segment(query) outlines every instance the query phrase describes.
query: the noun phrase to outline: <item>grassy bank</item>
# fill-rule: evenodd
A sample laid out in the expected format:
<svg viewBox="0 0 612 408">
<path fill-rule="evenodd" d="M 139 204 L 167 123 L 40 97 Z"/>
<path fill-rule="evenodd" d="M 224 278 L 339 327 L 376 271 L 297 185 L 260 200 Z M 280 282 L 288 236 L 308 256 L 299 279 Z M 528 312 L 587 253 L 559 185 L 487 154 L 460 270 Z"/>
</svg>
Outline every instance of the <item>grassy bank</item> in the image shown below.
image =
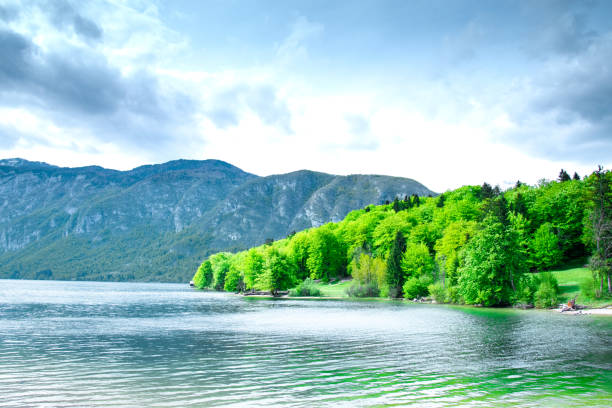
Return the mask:
<svg viewBox="0 0 612 408">
<path fill-rule="evenodd" d="M 316 282 L 313 286 L 321 292 L 321 297 L 348 297 L 346 290 L 350 285 L 352 281 L 350 280 L 344 280 L 331 283 Z"/>
<path fill-rule="evenodd" d="M 587 298 L 581 292 L 580 285 L 593 277 L 589 268 L 579 267 L 572 268 L 552 271 L 559 284 L 559 295 L 558 297 L 559 303 L 566 303 L 575 297 L 578 304 L 596 308 L 604 307 L 612 304 L 612 297 L 594 298 Z M 349 280 L 343 280 L 330 283 L 316 282 L 312 286 L 320 291 L 320 297 L 348 298 L 346 291 L 353 281 Z"/>
<path fill-rule="evenodd" d="M 558 282 L 560 291 L 559 296 L 559 302 L 565 303 L 571 299 L 576 298 L 576 302 L 581 305 L 585 305 L 591 307 L 603 307 L 608 305 L 612 305 L 612 297 L 603 297 L 599 299 L 595 298 L 586 298 L 581 292 L 580 285 L 592 278 L 592 272 L 587 268 L 579 267 L 575 268 L 552 271 Z"/>
</svg>

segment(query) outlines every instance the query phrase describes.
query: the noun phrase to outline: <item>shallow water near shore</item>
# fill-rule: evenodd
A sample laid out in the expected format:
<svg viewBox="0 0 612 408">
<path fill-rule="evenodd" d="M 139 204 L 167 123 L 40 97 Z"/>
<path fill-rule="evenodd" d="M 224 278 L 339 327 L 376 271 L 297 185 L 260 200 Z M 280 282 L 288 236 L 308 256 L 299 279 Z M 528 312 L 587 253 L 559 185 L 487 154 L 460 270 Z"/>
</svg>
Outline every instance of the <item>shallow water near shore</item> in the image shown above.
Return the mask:
<svg viewBox="0 0 612 408">
<path fill-rule="evenodd" d="M 178 284 L 29 281 L 0 280 L 0 407 L 31 406 L 67 407 L 98 406 L 126 407 L 247 406 L 357 406 L 412 405 L 422 407 L 469 406 L 573 406 L 606 407 L 612 405 L 612 319 L 604 316 L 566 316 L 545 311 L 471 308 L 384 302 L 279 300 L 244 298 L 232 295 L 197 291 Z"/>
</svg>

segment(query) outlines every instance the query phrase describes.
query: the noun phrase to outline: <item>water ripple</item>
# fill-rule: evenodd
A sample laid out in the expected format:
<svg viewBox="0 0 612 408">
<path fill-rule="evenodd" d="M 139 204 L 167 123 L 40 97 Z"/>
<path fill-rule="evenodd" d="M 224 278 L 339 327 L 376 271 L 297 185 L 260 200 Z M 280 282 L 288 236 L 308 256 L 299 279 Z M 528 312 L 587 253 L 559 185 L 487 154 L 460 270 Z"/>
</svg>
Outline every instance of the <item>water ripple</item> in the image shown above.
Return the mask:
<svg viewBox="0 0 612 408">
<path fill-rule="evenodd" d="M 410 305 L 393 302 L 305 301 L 278 301 L 246 299 L 229 295 L 198 292 L 179 285 L 64 282 L 0 281 L 0 407 L 160 407 L 261 406 L 314 407 L 408 406 L 429 407 L 468 406 L 478 407 L 493 406 L 509 407 L 572 406 L 607 407 L 612 405 L 612 320 L 599 317 L 570 318 L 547 312 L 500 310 Z"/>
</svg>

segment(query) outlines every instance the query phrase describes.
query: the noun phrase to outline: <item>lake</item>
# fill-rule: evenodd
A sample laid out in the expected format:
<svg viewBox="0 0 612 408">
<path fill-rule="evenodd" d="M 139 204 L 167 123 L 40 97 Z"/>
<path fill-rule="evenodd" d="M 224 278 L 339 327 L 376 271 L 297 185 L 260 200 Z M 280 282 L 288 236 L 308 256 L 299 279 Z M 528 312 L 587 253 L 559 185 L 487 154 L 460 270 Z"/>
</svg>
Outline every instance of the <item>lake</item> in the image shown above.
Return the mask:
<svg viewBox="0 0 612 408">
<path fill-rule="evenodd" d="M 548 311 L 528 311 L 411 304 L 390 301 L 272 300 L 198 291 L 176 284 L 36 281 L 0 280 L 0 407 L 46 406 L 51 407 L 99 407 L 318 406 L 341 407 L 394 405 L 428 407 L 465 406 L 481 407 L 496 406 L 569 406 L 608 407 L 612 405 L 612 319 L 604 316 L 567 316 Z"/>
</svg>

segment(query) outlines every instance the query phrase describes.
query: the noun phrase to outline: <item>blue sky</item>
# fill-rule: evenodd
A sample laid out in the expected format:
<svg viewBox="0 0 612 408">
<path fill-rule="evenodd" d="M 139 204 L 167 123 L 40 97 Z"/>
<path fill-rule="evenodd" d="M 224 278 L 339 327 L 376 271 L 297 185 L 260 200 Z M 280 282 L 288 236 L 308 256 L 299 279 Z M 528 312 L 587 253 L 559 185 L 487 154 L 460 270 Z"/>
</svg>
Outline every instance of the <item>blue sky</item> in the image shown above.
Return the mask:
<svg viewBox="0 0 612 408">
<path fill-rule="evenodd" d="M 561 168 L 584 175 L 600 164 L 610 168 L 612 155 L 612 2 L 602 0 L 572 1 L 226 1 L 26 1 L 0 0 L 0 157 L 19 157 L 70 166 L 95 164 L 120 169 L 181 158 L 225 160 L 259 176 L 308 168 L 337 174 L 372 173 L 411 177 L 438 191 L 486 181 L 506 186 L 519 179 L 533 184 L 542 178 L 555 178 Z"/>
</svg>

